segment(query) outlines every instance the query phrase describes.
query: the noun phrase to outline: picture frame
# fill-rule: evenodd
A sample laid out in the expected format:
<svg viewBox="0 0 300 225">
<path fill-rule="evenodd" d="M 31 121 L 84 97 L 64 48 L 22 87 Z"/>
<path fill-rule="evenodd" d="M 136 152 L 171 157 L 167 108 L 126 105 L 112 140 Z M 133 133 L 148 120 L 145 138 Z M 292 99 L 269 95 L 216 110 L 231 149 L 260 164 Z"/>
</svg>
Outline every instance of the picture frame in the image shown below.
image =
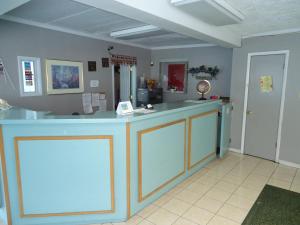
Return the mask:
<svg viewBox="0 0 300 225">
<path fill-rule="evenodd" d="M 18 66 L 20 94 L 21 97 L 35 96 L 39 96 L 43 95 L 42 88 L 41 67 L 40 58 L 34 57 L 22 56 L 18 56 L 17 58 L 18 62 Z"/>
<path fill-rule="evenodd" d="M 84 92 L 83 69 L 83 62 L 72 61 L 58 60 L 46 59 L 46 74 L 47 90 L 47 94 L 61 94 L 80 93 Z"/>
<path fill-rule="evenodd" d="M 97 69 L 95 68 L 97 68 L 96 63 L 96 61 L 88 61 L 88 71 L 91 72 L 96 72 Z"/>
</svg>

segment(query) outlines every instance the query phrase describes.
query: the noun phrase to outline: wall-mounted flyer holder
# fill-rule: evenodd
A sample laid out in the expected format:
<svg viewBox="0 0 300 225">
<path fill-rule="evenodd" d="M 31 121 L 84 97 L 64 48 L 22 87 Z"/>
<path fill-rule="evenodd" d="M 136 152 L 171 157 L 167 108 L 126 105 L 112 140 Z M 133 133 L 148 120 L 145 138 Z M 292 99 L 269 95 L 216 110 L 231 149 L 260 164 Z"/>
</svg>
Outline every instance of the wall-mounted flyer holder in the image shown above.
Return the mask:
<svg viewBox="0 0 300 225">
<path fill-rule="evenodd" d="M 126 115 L 131 114 L 133 113 L 133 109 L 132 105 L 130 101 L 122 101 L 124 102 L 119 102 L 116 112 L 119 115 Z"/>
</svg>

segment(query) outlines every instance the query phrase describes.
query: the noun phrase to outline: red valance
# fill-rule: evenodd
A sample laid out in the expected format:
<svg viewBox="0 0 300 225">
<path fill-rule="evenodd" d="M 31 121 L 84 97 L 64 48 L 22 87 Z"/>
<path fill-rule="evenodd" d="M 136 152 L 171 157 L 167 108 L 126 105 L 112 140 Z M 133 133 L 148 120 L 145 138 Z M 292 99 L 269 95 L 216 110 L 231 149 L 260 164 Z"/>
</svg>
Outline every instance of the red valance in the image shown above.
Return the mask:
<svg viewBox="0 0 300 225">
<path fill-rule="evenodd" d="M 137 58 L 132 56 L 120 55 L 111 54 L 110 60 L 111 58 L 111 64 L 117 65 L 124 64 L 133 65 L 137 64 Z"/>
</svg>

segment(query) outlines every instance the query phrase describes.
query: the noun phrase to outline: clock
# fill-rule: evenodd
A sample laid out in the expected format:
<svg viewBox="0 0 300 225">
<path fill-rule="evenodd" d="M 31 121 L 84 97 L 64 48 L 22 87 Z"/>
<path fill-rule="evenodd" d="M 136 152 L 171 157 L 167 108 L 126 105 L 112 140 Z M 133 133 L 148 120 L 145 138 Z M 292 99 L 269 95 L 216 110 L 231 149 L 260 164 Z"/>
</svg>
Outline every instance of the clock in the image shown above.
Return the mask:
<svg viewBox="0 0 300 225">
<path fill-rule="evenodd" d="M 208 99 L 204 98 L 204 95 L 209 93 L 211 90 L 211 85 L 209 81 L 207 80 L 203 80 L 199 81 L 196 87 L 197 91 L 201 96 L 202 97 L 198 100 L 206 100 Z"/>
</svg>

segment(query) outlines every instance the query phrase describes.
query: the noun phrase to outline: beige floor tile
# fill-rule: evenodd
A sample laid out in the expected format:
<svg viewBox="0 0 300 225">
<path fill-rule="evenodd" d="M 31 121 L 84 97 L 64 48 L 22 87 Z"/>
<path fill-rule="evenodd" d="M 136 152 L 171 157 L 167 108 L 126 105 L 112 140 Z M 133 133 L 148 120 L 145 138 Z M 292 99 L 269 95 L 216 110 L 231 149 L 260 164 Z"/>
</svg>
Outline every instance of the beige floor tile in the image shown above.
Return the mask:
<svg viewBox="0 0 300 225">
<path fill-rule="evenodd" d="M 153 204 L 152 204 L 148 206 L 139 212 L 138 215 L 143 218 L 147 218 L 149 216 L 157 210 L 159 209 L 159 207 Z"/>
<path fill-rule="evenodd" d="M 223 181 L 219 181 L 214 187 L 227 192 L 232 193 L 238 188 L 238 186 L 234 184 Z"/>
<path fill-rule="evenodd" d="M 256 200 L 251 200 L 242 196 L 236 195 L 235 194 L 233 195 L 227 200 L 226 204 L 229 204 L 242 209 L 249 210 L 250 210 L 253 205 L 255 201 Z"/>
<path fill-rule="evenodd" d="M 251 180 L 246 180 L 240 185 L 243 187 L 252 189 L 260 191 L 263 189 L 266 183 L 264 182 L 255 181 Z"/>
<path fill-rule="evenodd" d="M 200 225 L 206 225 L 209 221 L 214 215 L 214 214 L 206 210 L 196 207 L 191 207 L 183 216 L 183 217 L 196 223 Z"/>
<path fill-rule="evenodd" d="M 153 203 L 154 205 L 161 206 L 165 204 L 174 197 L 171 195 L 166 194 L 162 196 L 157 200 Z"/>
<path fill-rule="evenodd" d="M 188 178 L 188 179 L 177 185 L 178 187 L 185 188 L 190 185 L 190 184 L 194 182 L 194 180 Z"/>
<path fill-rule="evenodd" d="M 268 183 L 269 184 L 273 186 L 274 186 L 285 189 L 289 190 L 291 186 L 291 182 L 288 182 L 283 180 L 272 178 L 271 178 Z"/>
<path fill-rule="evenodd" d="M 293 174 L 285 173 L 275 173 L 270 177 L 272 178 L 285 181 L 288 182 L 292 182 L 294 178 L 294 175 Z"/>
<path fill-rule="evenodd" d="M 171 196 L 175 196 L 176 195 L 180 192 L 184 190 L 184 188 L 179 186 L 177 186 L 175 187 L 168 192 L 167 194 Z"/>
<path fill-rule="evenodd" d="M 223 181 L 237 185 L 240 185 L 246 178 L 247 177 L 243 177 L 235 176 L 231 174 L 228 174 L 222 178 L 222 182 Z"/>
<path fill-rule="evenodd" d="M 174 223 L 179 217 L 179 216 L 172 213 L 162 208 L 160 208 L 148 217 L 147 220 L 157 225 L 170 225 Z"/>
<path fill-rule="evenodd" d="M 269 180 L 269 177 L 268 176 L 264 176 L 251 173 L 247 178 L 246 180 L 250 180 L 254 182 L 258 182 L 265 183 Z"/>
<path fill-rule="evenodd" d="M 203 183 L 201 184 L 211 185 L 211 186 L 216 184 L 216 183 L 220 180 L 214 177 L 208 176 L 207 174 L 201 177 L 197 180 L 197 183 Z"/>
<path fill-rule="evenodd" d="M 197 224 L 192 222 L 188 220 L 183 218 L 179 218 L 175 223 L 172 224 L 175 225 L 197 225 Z"/>
<path fill-rule="evenodd" d="M 215 213 L 220 209 L 223 204 L 223 202 L 216 200 L 205 196 L 203 197 L 195 203 L 196 206 L 200 208 L 205 209 L 213 213 Z"/>
<path fill-rule="evenodd" d="M 175 198 L 176 198 L 185 202 L 192 204 L 196 202 L 197 200 L 201 198 L 203 194 L 198 194 L 187 190 L 183 190 L 183 191 L 176 195 Z"/>
<path fill-rule="evenodd" d="M 185 189 L 187 190 L 195 193 L 202 194 L 206 193 L 211 187 L 211 185 L 207 185 L 200 183 L 196 182 L 191 184 Z"/>
<path fill-rule="evenodd" d="M 176 199 L 172 199 L 164 205 L 161 207 L 168 210 L 169 211 L 178 215 L 181 215 L 189 209 L 192 205 L 185 202 L 181 200 Z"/>
<path fill-rule="evenodd" d="M 219 216 L 214 216 L 208 224 L 209 225 L 240 225 L 240 223 L 235 222 L 229 219 Z"/>
<path fill-rule="evenodd" d="M 296 183 L 293 183 L 291 186 L 290 190 L 296 192 L 300 193 L 300 184 Z"/>
<path fill-rule="evenodd" d="M 256 200 L 260 193 L 260 191 L 248 188 L 242 187 L 242 186 L 238 188 L 234 193 L 236 195 L 238 195 L 246 198 L 252 200 Z"/>
<path fill-rule="evenodd" d="M 293 184 L 300 185 L 300 176 L 295 176 L 293 180 Z"/>
<path fill-rule="evenodd" d="M 143 219 L 142 217 L 136 215 L 136 216 L 131 217 L 128 221 L 119 223 L 111 223 L 114 225 L 135 225 L 140 223 Z"/>
<path fill-rule="evenodd" d="M 151 221 L 143 220 L 142 222 L 137 225 L 154 225 L 156 224 L 149 222 Z"/>
<path fill-rule="evenodd" d="M 225 202 L 230 197 L 231 193 L 226 192 L 216 188 L 213 188 L 204 195 L 211 198 L 212 198 L 216 200 L 218 200 L 222 202 Z"/>
<path fill-rule="evenodd" d="M 217 214 L 224 217 L 232 220 L 236 222 L 241 223 L 247 215 L 248 211 L 232 206 L 228 204 L 225 204 L 219 211 Z"/>
</svg>

